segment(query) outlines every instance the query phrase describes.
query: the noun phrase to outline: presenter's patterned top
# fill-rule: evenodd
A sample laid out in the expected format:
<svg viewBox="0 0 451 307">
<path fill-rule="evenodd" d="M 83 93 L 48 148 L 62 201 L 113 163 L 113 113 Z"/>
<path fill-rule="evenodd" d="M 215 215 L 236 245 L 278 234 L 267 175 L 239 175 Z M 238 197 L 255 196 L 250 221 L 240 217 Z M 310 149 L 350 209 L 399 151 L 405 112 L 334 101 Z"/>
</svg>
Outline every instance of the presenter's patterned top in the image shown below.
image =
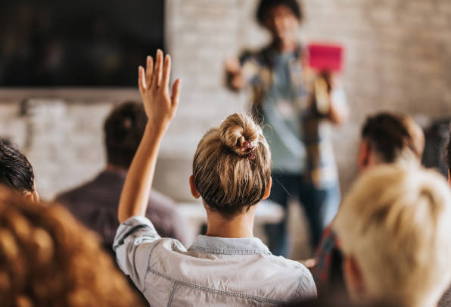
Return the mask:
<svg viewBox="0 0 451 307">
<path fill-rule="evenodd" d="M 319 188 L 326 188 L 336 186 L 338 179 L 336 166 L 330 134 L 330 128 L 327 119 L 328 114 L 324 114 L 317 106 L 313 93 L 314 85 L 317 75 L 307 67 L 305 52 L 300 46 L 293 55 L 285 56 L 275 56 L 273 51 L 268 47 L 260 51 L 245 53 L 240 59 L 244 76 L 252 91 L 252 108 L 255 114 L 261 118 L 263 124 L 269 125 L 271 130 L 268 137 L 269 144 L 274 139 L 274 143 L 271 147 L 275 161 L 274 166 L 285 172 L 292 170 L 296 173 L 302 173 Z M 331 103 L 338 104 L 346 104 L 346 96 L 342 87 L 337 86 L 331 93 Z M 300 125 L 294 134 L 292 129 L 279 129 L 283 126 L 283 121 L 278 119 L 282 118 L 289 128 L 291 122 L 296 119 Z M 282 67 L 286 67 L 287 76 L 284 83 L 289 86 L 282 89 L 279 85 L 284 74 Z M 299 157 L 299 163 L 287 166 L 284 160 L 289 161 L 295 156 Z M 287 156 L 283 159 L 277 159 L 277 153 Z M 285 106 L 289 105 L 291 111 L 286 111 Z M 290 104 L 280 105 L 290 99 Z"/>
</svg>

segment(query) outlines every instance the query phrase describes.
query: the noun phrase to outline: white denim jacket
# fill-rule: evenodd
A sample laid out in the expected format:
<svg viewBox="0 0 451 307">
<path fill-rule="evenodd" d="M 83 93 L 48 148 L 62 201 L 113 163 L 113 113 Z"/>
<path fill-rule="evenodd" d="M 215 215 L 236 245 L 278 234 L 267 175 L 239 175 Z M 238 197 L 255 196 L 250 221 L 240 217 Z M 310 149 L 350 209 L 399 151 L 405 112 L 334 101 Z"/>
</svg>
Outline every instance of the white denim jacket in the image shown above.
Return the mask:
<svg viewBox="0 0 451 307">
<path fill-rule="evenodd" d="M 114 245 L 118 263 L 125 274 L 129 275 L 136 285 L 142 292 L 152 307 L 167 306 L 267 306 L 279 305 L 289 301 L 307 299 L 316 297 L 316 287 L 310 272 L 300 263 L 272 255 L 266 246 L 257 238 L 224 238 L 199 236 L 188 250 L 178 240 L 160 237 L 151 222 L 145 217 L 135 216 L 122 223 L 117 230 Z"/>
</svg>

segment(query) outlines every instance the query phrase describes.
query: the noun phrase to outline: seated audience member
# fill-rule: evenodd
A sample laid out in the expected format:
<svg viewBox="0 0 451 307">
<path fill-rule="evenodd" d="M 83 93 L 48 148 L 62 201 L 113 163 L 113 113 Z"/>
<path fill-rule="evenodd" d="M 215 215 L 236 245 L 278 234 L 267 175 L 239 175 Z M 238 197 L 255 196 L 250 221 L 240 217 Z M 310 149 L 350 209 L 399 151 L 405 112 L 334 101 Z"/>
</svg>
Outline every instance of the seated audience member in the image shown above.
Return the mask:
<svg viewBox="0 0 451 307">
<path fill-rule="evenodd" d="M 451 137 L 451 131 L 450 134 L 448 145 L 446 147 L 446 154 L 448 166 L 448 183 L 451 185 Z M 438 305 L 438 307 L 447 307 L 451 306 L 451 286 L 445 293 Z"/>
<path fill-rule="evenodd" d="M 299 263 L 272 255 L 267 247 L 258 239 L 253 237 L 254 212 L 259 202 L 268 197 L 271 186 L 271 153 L 261 129 L 250 117 L 240 114 L 234 114 L 225 119 L 220 127 L 209 130 L 199 142 L 193 161 L 193 173 L 189 181 L 193 197 L 202 199 L 207 215 L 207 236 L 198 236 L 188 251 L 178 240 L 161 238 L 151 222 L 144 217 L 159 148 L 163 137 L 176 111 L 179 102 L 180 80 L 174 83 L 171 96 L 169 92 L 170 58 L 158 50 L 154 70 L 152 58 L 148 58 L 147 69 L 139 68 L 139 87 L 149 122 L 126 179 L 119 206 L 119 219 L 121 223 L 116 235 L 114 246 L 119 264 L 124 273 L 130 276 L 137 286 L 145 295 L 151 306 L 225 306 L 276 305 L 296 299 L 308 299 L 316 296 L 316 288 L 310 272 Z"/>
<path fill-rule="evenodd" d="M 137 306 L 137 301 L 134 295 L 130 290 L 124 277 L 116 269 L 110 257 L 103 252 L 94 234 L 84 228 L 70 215 L 68 211 L 60 206 L 36 202 L 19 195 L 4 187 L 0 187 L 0 306 L 4 307 L 27 306 L 41 306 L 50 307 L 65 306 L 78 307 Z"/>
<path fill-rule="evenodd" d="M 436 306 L 451 280 L 451 271 L 449 267 L 451 256 L 451 241 L 449 236 L 451 232 L 451 192 L 444 178 L 434 171 L 426 170 L 417 165 L 408 166 L 386 165 L 370 170 L 359 179 L 345 199 L 333 225 L 340 240 L 343 257 L 343 267 L 347 289 L 351 298 L 356 301 L 364 301 L 374 299 L 383 300 L 398 307 L 425 307 Z"/>
<path fill-rule="evenodd" d="M 419 162 L 421 162 L 425 144 L 425 138 L 424 133 L 420 126 L 411 118 L 405 115 L 388 113 L 380 113 L 368 118 L 362 129 L 361 139 L 358 158 L 358 166 L 360 173 L 374 166 L 389 163 L 403 163 L 407 161 L 409 164 L 412 157 Z"/>
<path fill-rule="evenodd" d="M 409 163 L 413 160 L 420 164 L 424 149 L 425 139 L 423 131 L 414 120 L 407 116 L 388 113 L 379 113 L 368 118 L 362 128 L 361 138 L 357 162 L 359 172 L 362 173 L 374 166 L 391 163 Z M 344 284 L 341 263 L 341 255 L 336 236 L 330 224 L 324 232 L 322 240 L 317 252 L 317 266 L 313 269 L 313 273 L 319 292 L 319 296 L 326 296 L 333 292 L 339 292 L 343 291 Z"/>
<path fill-rule="evenodd" d="M 32 166 L 26 157 L 10 143 L 6 141 L 0 141 L 0 184 L 35 201 L 39 201 L 39 197 L 35 185 L 35 180 L 33 168 Z"/>
<path fill-rule="evenodd" d="M 102 241 L 108 252 L 113 253 L 112 249 L 115 233 L 119 224 L 117 218 L 117 208 L 127 172 L 145 130 L 147 119 L 142 104 L 134 102 L 127 102 L 115 107 L 105 121 L 104 129 L 108 163 L 105 170 L 91 181 L 79 187 L 58 196 L 56 200 L 67 208 L 82 222 L 89 228 L 97 232 L 101 236 Z M 185 243 L 189 238 L 184 227 L 184 221 L 177 211 L 174 202 L 156 191 L 152 191 L 149 198 L 149 208 L 145 214 L 152 222 L 157 230 L 162 236 L 175 238 Z"/>
</svg>

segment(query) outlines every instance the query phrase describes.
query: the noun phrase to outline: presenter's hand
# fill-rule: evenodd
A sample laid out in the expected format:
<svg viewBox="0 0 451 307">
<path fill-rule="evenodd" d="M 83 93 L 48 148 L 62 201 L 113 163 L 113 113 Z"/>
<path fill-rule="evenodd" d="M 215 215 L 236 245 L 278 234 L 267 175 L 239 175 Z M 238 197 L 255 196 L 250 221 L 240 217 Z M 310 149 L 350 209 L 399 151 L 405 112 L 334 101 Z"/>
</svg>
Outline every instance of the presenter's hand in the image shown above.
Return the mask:
<svg viewBox="0 0 451 307">
<path fill-rule="evenodd" d="M 238 59 L 236 58 L 230 58 L 225 61 L 225 69 L 227 80 L 227 84 L 231 89 L 235 90 L 239 90 L 243 88 L 245 83 L 243 73 Z"/>
<path fill-rule="evenodd" d="M 143 101 L 145 111 L 148 118 L 148 126 L 153 129 L 164 133 L 168 127 L 171 121 L 174 117 L 179 103 L 180 89 L 181 82 L 179 78 L 173 83 L 171 95 L 169 89 L 170 84 L 171 58 L 167 54 L 163 59 L 163 51 L 157 50 L 155 65 L 152 57 L 147 57 L 147 65 L 146 69 L 140 66 L 139 71 L 138 85 L 140 94 Z"/>
<path fill-rule="evenodd" d="M 349 117 L 349 109 L 346 102 L 346 95 L 344 94 L 344 90 L 340 82 L 339 74 L 332 72 L 322 72 L 321 77 L 326 81 L 327 85 L 327 93 L 329 97 L 330 104 L 328 114 L 329 112 L 329 118 L 332 123 L 336 125 L 341 125 L 348 121 Z"/>
<path fill-rule="evenodd" d="M 327 88 L 328 94 L 332 94 L 331 93 L 334 88 L 336 84 L 337 80 L 338 77 L 336 73 L 329 71 L 324 71 L 319 75 L 325 80 L 327 84 Z"/>
</svg>

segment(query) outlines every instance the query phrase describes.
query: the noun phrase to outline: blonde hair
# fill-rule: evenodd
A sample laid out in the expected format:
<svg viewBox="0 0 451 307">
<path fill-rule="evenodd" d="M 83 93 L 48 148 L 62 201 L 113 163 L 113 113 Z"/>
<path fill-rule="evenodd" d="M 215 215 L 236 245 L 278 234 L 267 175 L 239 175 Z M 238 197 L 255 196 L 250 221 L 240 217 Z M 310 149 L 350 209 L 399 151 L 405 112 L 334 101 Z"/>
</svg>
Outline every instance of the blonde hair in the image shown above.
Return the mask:
<svg viewBox="0 0 451 307">
<path fill-rule="evenodd" d="M 242 212 L 259 202 L 263 197 L 269 184 L 271 175 L 271 156 L 269 148 L 261 129 L 249 116 L 237 113 L 227 117 L 219 128 L 214 128 L 207 132 L 199 143 L 193 160 L 193 174 L 197 188 L 210 209 L 218 212 L 225 216 L 232 216 Z"/>
<path fill-rule="evenodd" d="M 124 277 L 118 272 L 109 256 L 102 251 L 94 234 L 83 227 L 61 206 L 30 202 L 21 196 L 0 186 L 0 305 L 5 307 L 12 306 L 21 306 L 25 307 L 38 306 L 69 306 L 73 307 L 84 306 L 132 306 L 137 304 L 138 300 L 131 291 Z"/>
<path fill-rule="evenodd" d="M 362 273 L 370 298 L 386 299 L 398 306 L 418 306 L 427 303 L 436 303 L 451 281 L 451 270 L 449 270 L 451 255 L 451 193 L 446 181 L 436 172 L 423 169 L 415 165 L 408 167 L 389 165 L 374 168 L 360 178 L 345 199 L 335 222 L 334 226 L 339 236 L 343 252 L 354 257 Z"/>
</svg>

